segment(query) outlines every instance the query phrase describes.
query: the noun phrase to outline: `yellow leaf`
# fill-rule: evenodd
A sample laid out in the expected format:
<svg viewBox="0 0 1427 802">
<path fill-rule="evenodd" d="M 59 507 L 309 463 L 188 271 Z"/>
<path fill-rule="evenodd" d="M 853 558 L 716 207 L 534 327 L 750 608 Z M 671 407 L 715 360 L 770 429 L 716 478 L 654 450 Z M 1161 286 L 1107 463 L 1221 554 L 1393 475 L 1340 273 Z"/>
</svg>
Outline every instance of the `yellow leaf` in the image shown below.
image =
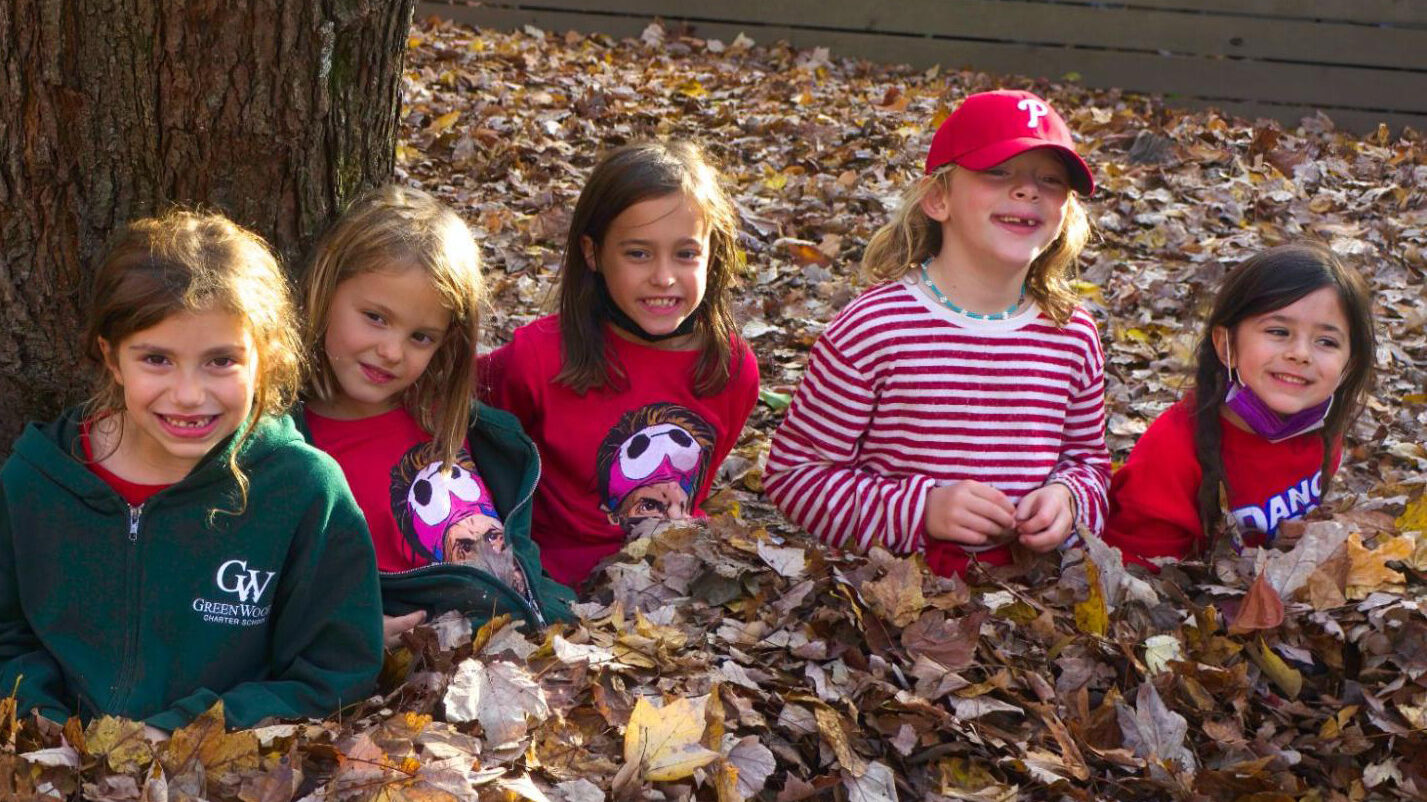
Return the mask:
<svg viewBox="0 0 1427 802">
<path fill-rule="evenodd" d="M 1407 505 L 1402 515 L 1397 518 L 1395 523 L 1399 532 L 1418 531 L 1427 532 L 1427 494 L 1425 494 Z"/>
<path fill-rule="evenodd" d="M 1100 585 L 1098 566 L 1088 559 L 1085 563 L 1089 594 L 1086 600 L 1076 603 L 1074 610 L 1074 616 L 1077 628 L 1081 631 L 1095 636 L 1104 637 L 1108 630 L 1108 609 Z"/>
<path fill-rule="evenodd" d="M 624 755 L 626 763 L 639 763 L 645 780 L 656 781 L 678 780 L 691 776 L 694 771 L 719 757 L 718 753 L 707 749 L 700 743 L 705 727 L 705 708 L 707 697 L 695 699 L 680 699 L 659 708 L 643 697 L 637 701 L 625 733 Z"/>
<path fill-rule="evenodd" d="M 1303 680 L 1301 673 L 1289 666 L 1259 638 L 1258 640 L 1245 651 L 1270 680 L 1289 700 L 1296 699 L 1302 688 Z"/>
<path fill-rule="evenodd" d="M 700 82 L 695 79 L 690 79 L 676 87 L 676 91 L 685 95 L 696 98 L 708 95 L 708 91 L 704 88 Z"/>
<path fill-rule="evenodd" d="M 1414 543 L 1411 537 L 1395 537 L 1370 550 L 1362 545 L 1360 534 L 1354 533 L 1348 540 L 1349 569 L 1345 596 L 1351 600 L 1361 599 L 1376 591 L 1401 589 L 1405 583 L 1405 575 L 1387 567 L 1386 562 L 1410 559 L 1413 553 Z"/>
<path fill-rule="evenodd" d="M 412 49 L 419 48 L 423 43 L 422 37 L 418 36 L 409 36 L 407 42 L 407 48 Z"/>
<path fill-rule="evenodd" d="M 780 190 L 786 186 L 788 179 L 786 175 L 780 172 L 774 172 L 765 178 L 763 183 L 771 190 L 775 191 Z"/>
<path fill-rule="evenodd" d="M 867 769 L 867 762 L 851 748 L 848 735 L 841 717 L 836 711 L 825 705 L 819 705 L 813 709 L 819 732 L 824 740 L 832 749 L 844 771 L 860 777 Z"/>
<path fill-rule="evenodd" d="M 103 716 L 92 721 L 85 734 L 90 753 L 99 756 L 105 756 L 110 769 L 116 773 L 130 775 L 135 774 L 151 762 L 153 755 L 153 749 L 145 737 L 144 723 L 110 716 Z"/>
<path fill-rule="evenodd" d="M 1099 304 L 1104 305 L 1105 301 L 1101 287 L 1095 283 L 1082 280 L 1075 280 L 1071 282 L 1072 288 L 1082 297 L 1092 300 Z"/>
<path fill-rule="evenodd" d="M 444 132 L 452 127 L 456 123 L 460 116 L 460 110 L 455 110 L 439 116 L 427 127 L 427 132 L 433 134 L 439 134 Z"/>
<path fill-rule="evenodd" d="M 1146 332 L 1138 328 L 1131 328 L 1125 331 L 1125 335 L 1126 339 L 1137 342 L 1148 342 L 1150 338 Z"/>
</svg>

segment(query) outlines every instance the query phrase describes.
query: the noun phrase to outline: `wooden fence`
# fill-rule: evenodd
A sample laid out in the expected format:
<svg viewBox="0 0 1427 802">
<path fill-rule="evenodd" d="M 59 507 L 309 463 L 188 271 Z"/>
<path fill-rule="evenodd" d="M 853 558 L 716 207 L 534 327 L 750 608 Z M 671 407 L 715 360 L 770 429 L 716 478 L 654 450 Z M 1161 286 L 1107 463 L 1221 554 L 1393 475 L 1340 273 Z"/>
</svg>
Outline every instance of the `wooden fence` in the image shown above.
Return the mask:
<svg viewBox="0 0 1427 802">
<path fill-rule="evenodd" d="M 474 26 L 513 30 L 529 24 L 550 31 L 604 32 L 618 37 L 638 35 L 652 19 L 691 26 L 697 35 L 731 41 L 741 32 L 762 43 L 785 40 L 799 47 L 824 46 L 841 55 L 927 67 L 932 65 L 1060 79 L 1075 74 L 1085 85 L 1164 95 L 1171 105 L 1214 106 L 1249 117 L 1273 117 L 1290 124 L 1317 110 L 1325 111 L 1340 127 L 1367 132 L 1381 123 L 1427 130 L 1427 0 L 858 0 L 498 0 L 478 4 L 449 0 L 418 3 L 417 15 L 439 15 Z"/>
</svg>

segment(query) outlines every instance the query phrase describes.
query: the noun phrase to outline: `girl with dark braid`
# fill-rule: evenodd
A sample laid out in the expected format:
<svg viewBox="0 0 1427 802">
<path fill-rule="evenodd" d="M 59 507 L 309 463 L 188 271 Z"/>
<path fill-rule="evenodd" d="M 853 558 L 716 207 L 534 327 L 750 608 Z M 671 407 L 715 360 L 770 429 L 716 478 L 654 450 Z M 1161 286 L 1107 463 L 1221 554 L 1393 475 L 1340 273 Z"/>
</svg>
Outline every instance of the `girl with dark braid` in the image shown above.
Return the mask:
<svg viewBox="0 0 1427 802">
<path fill-rule="evenodd" d="M 1362 408 L 1371 382 L 1375 343 L 1370 291 L 1362 277 L 1320 244 L 1303 242 L 1273 248 L 1250 258 L 1229 273 L 1218 292 L 1198 347 L 1193 391 L 1158 418 L 1143 435 L 1124 466 L 1113 476 L 1105 540 L 1139 563 L 1158 557 L 1183 558 L 1208 546 L 1230 519 L 1236 548 L 1273 543 L 1282 521 L 1299 518 L 1320 503 L 1340 462 L 1343 436 Z"/>
</svg>

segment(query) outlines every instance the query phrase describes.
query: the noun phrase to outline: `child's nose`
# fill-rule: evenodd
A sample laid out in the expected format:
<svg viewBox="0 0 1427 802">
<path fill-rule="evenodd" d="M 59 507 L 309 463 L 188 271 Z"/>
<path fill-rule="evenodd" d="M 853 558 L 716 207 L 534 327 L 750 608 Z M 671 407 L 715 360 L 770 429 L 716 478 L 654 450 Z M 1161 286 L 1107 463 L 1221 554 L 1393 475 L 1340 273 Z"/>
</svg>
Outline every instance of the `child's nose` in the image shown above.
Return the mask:
<svg viewBox="0 0 1427 802">
<path fill-rule="evenodd" d="M 174 401 L 182 406 L 195 406 L 202 403 L 204 399 L 204 389 L 201 380 L 194 374 L 184 371 L 180 371 L 177 377 L 173 392 Z"/>
<path fill-rule="evenodd" d="M 674 272 L 667 259 L 660 258 L 655 264 L 654 270 L 651 276 L 651 282 L 658 287 L 668 287 L 674 285 L 675 279 Z"/>
<path fill-rule="evenodd" d="M 1013 194 L 1019 198 L 1036 198 L 1039 194 L 1039 187 L 1034 177 L 1027 175 L 1017 176 L 1017 179 L 1013 185 Z"/>
<path fill-rule="evenodd" d="M 378 343 L 376 349 L 377 353 L 381 358 L 390 362 L 398 361 L 401 355 L 401 343 L 394 337 L 389 337 L 382 340 Z"/>
</svg>

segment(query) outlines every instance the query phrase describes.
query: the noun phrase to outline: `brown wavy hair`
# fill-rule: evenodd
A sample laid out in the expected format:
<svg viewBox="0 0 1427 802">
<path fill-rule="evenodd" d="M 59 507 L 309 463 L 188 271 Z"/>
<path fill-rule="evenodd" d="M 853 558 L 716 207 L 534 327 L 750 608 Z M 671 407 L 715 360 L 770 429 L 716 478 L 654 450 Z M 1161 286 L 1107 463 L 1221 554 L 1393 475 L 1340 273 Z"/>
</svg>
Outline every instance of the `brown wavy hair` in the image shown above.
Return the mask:
<svg viewBox="0 0 1427 802">
<path fill-rule="evenodd" d="M 1220 487 L 1228 484 L 1222 459 L 1221 409 L 1229 388 L 1228 373 L 1213 343 L 1213 331 L 1221 326 L 1231 332 L 1245 319 L 1279 310 L 1321 289 L 1334 288 L 1348 322 L 1349 358 L 1321 432 L 1324 449 L 1319 497 L 1326 497 L 1331 480 L 1333 442 L 1343 435 L 1362 410 L 1373 381 L 1376 333 L 1369 286 L 1359 273 L 1342 263 L 1332 251 L 1317 242 L 1301 241 L 1272 248 L 1247 259 L 1227 275 L 1218 290 L 1196 351 L 1196 368 L 1193 389 L 1195 450 L 1203 475 L 1197 495 L 1197 505 L 1206 545 L 1217 535 L 1222 519 Z"/>
<path fill-rule="evenodd" d="M 293 401 L 300 383 L 301 363 L 289 284 L 270 248 L 259 235 L 240 226 L 220 214 L 176 208 L 160 216 L 133 221 L 120 231 L 95 274 L 84 341 L 88 358 L 98 367 L 95 391 L 84 407 L 84 416 L 90 421 L 125 411 L 124 390 L 111 373 L 101 342 L 116 346 L 134 334 L 152 327 L 174 314 L 221 309 L 241 317 L 253 339 L 257 357 L 253 407 L 227 460 L 240 492 L 236 509 L 214 511 L 237 515 L 246 508 L 249 481 L 237 462 L 239 453 L 262 415 L 281 415 Z"/>
<path fill-rule="evenodd" d="M 404 392 L 400 403 L 432 438 L 444 469 L 452 466 L 468 430 L 473 391 L 472 364 L 485 294 L 478 248 L 469 227 L 454 211 L 423 190 L 391 184 L 370 191 L 355 200 L 335 225 L 321 238 L 303 284 L 302 348 L 311 364 L 302 395 L 326 401 L 332 399 L 339 388 L 324 346 L 332 298 L 343 281 L 368 272 L 411 266 L 425 272 L 451 316 L 451 323 L 422 375 Z"/>
<path fill-rule="evenodd" d="M 869 241 L 862 260 L 862 271 L 865 278 L 874 283 L 883 283 L 897 280 L 940 251 L 942 246 L 941 224 L 926 215 L 921 206 L 922 200 L 935 190 L 950 192 L 957 165 L 949 164 L 915 182 L 904 192 L 891 220 L 876 231 Z M 1057 237 L 1032 263 L 1026 279 L 1026 292 L 1056 325 L 1065 325 L 1078 304 L 1078 297 L 1070 282 L 1078 272 L 1076 262 L 1090 235 L 1088 218 L 1073 189 L 1067 197 L 1061 229 Z"/>
<path fill-rule="evenodd" d="M 554 380 L 581 394 L 595 388 L 621 389 L 626 380 L 624 370 L 609 348 L 596 273 L 585 257 L 581 238 L 589 236 L 597 248 L 616 217 L 634 204 L 676 193 L 684 193 L 705 216 L 711 231 L 705 297 L 695 313 L 694 341 L 700 353 L 692 374 L 696 394 L 706 396 L 722 391 L 731 377 L 732 347 L 737 335 L 728 293 L 746 269 L 744 256 L 737 246 L 738 211 L 716 168 L 704 150 L 691 142 L 674 140 L 631 144 L 610 152 L 597 164 L 576 202 L 568 235 L 557 294 L 562 346 L 562 367 Z"/>
</svg>

